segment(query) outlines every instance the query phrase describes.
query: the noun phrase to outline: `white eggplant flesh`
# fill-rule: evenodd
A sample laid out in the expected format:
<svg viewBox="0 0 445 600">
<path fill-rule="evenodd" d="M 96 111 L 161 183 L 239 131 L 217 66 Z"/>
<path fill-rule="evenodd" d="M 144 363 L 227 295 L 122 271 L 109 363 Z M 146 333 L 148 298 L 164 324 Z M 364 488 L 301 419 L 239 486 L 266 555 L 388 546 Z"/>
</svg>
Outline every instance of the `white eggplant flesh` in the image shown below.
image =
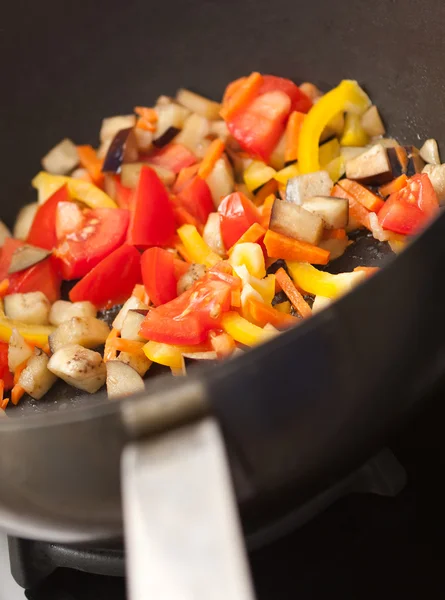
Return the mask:
<svg viewBox="0 0 445 600">
<path fill-rule="evenodd" d="M 108 398 L 111 399 L 122 398 L 145 390 L 143 378 L 131 366 L 118 360 L 106 361 L 106 382 Z"/>
<path fill-rule="evenodd" d="M 177 292 L 179 296 L 184 292 L 190 288 L 199 280 L 205 275 L 206 271 L 206 267 L 201 264 L 193 263 L 195 264 L 191 264 L 187 271 L 180 277 L 177 283 Z"/>
<path fill-rule="evenodd" d="M 101 128 L 100 133 L 100 140 L 102 143 L 107 141 L 111 141 L 120 130 L 125 129 L 136 126 L 136 116 L 133 114 L 129 115 L 120 115 L 107 118 L 103 119 Z"/>
<path fill-rule="evenodd" d="M 163 136 L 170 128 L 181 130 L 182 129 L 187 118 L 190 114 L 190 111 L 186 108 L 174 102 L 170 99 L 162 96 L 158 101 L 155 109 L 158 115 L 157 126 L 154 136 L 155 140 L 157 140 Z"/>
<path fill-rule="evenodd" d="M 206 179 L 206 182 L 210 190 L 215 207 L 217 209 L 223 198 L 232 193 L 234 189 L 235 184 L 232 167 L 225 153 L 222 157 L 217 160 L 211 172 Z"/>
<path fill-rule="evenodd" d="M 48 356 L 43 351 L 37 350 L 35 354 L 29 359 L 25 368 L 20 375 L 18 383 L 32 398 L 38 400 L 46 394 L 55 382 L 57 378 L 48 368 L 49 360 Z"/>
<path fill-rule="evenodd" d="M 428 174 L 434 189 L 438 197 L 440 205 L 445 205 L 445 163 L 440 165 L 426 165 L 422 172 Z"/>
<path fill-rule="evenodd" d="M 142 377 L 146 374 L 153 362 L 146 357 L 144 353 L 136 353 L 120 352 L 117 360 L 129 365 Z"/>
<path fill-rule="evenodd" d="M 215 351 L 204 351 L 202 352 L 195 352 L 185 353 L 184 352 L 183 357 L 188 359 L 200 361 L 200 360 L 209 361 L 215 361 L 218 359 L 217 355 Z"/>
<path fill-rule="evenodd" d="M 313 315 L 319 312 L 331 304 L 332 304 L 333 300 L 330 298 L 325 297 L 318 295 L 317 295 L 314 300 L 312 308 Z"/>
<path fill-rule="evenodd" d="M 10 319 L 33 325 L 43 325 L 48 324 L 48 320 L 50 308 L 50 304 L 45 295 L 41 292 L 30 292 L 22 294 L 19 293 L 7 295 L 4 299 L 4 308 L 6 316 Z"/>
<path fill-rule="evenodd" d="M 124 322 L 125 318 L 130 310 L 147 310 L 149 307 L 134 296 L 130 296 L 126 302 L 125 302 L 112 324 L 113 328 L 121 332 Z"/>
<path fill-rule="evenodd" d="M 62 379 L 67 383 L 81 390 L 91 393 L 97 392 L 104 384 L 106 380 L 106 366 L 102 359 L 101 354 L 92 350 L 83 347 L 77 344 L 73 344 L 62 348 L 56 351 L 51 357 L 48 364 L 48 368 L 53 374 Z"/>
<path fill-rule="evenodd" d="M 193 113 L 195 113 L 210 120 L 216 120 L 220 118 L 219 113 L 221 109 L 221 105 L 189 90 L 185 89 L 180 89 L 177 93 L 176 100 L 178 103 L 185 107 Z"/>
<path fill-rule="evenodd" d="M 83 301 L 72 303 L 68 301 L 58 300 L 51 307 L 49 315 L 49 321 L 51 325 L 58 326 L 74 317 L 96 317 L 97 313 L 97 310 L 91 302 L 87 301 Z"/>
<path fill-rule="evenodd" d="M 9 229 L 3 222 L 4 221 L 0 221 L 0 248 L 4 243 L 7 238 L 12 237 L 12 234 Z"/>
<path fill-rule="evenodd" d="M 391 180 L 393 176 L 391 167 L 386 148 L 380 144 L 376 144 L 364 152 L 352 159 L 346 162 L 346 178 L 366 183 L 380 185 Z"/>
<path fill-rule="evenodd" d="M 366 133 L 371 137 L 383 136 L 385 133 L 385 128 L 384 126 L 378 110 L 376 106 L 372 105 L 361 117 L 361 125 Z"/>
<path fill-rule="evenodd" d="M 148 152 L 152 148 L 153 140 L 153 133 L 137 127 L 134 129 L 134 133 L 136 140 L 137 147 L 140 152 Z"/>
<path fill-rule="evenodd" d="M 129 310 L 126 315 L 125 319 L 124 319 L 121 331 L 121 338 L 134 341 L 147 341 L 139 335 L 140 328 L 145 316 L 146 311 L 140 312 L 136 310 Z"/>
<path fill-rule="evenodd" d="M 367 150 L 367 148 L 365 147 L 351 146 L 341 146 L 340 151 L 340 155 L 344 158 L 345 162 L 346 162 L 355 158 Z"/>
<path fill-rule="evenodd" d="M 329 260 L 331 261 L 336 259 L 343 255 L 349 243 L 347 236 L 342 239 L 331 239 L 323 240 L 319 243 L 319 247 L 330 252 Z"/>
<path fill-rule="evenodd" d="M 226 250 L 224 243 L 222 239 L 221 228 L 221 221 L 219 213 L 215 212 L 209 214 L 203 233 L 203 238 L 207 245 L 217 254 L 223 258 L 226 254 Z"/>
<path fill-rule="evenodd" d="M 316 172 L 297 176 L 288 180 L 285 195 L 286 201 L 291 202 L 298 205 L 302 205 L 306 199 L 316 196 L 329 196 L 333 185 L 333 183 L 327 171 L 322 170 Z"/>
<path fill-rule="evenodd" d="M 192 114 L 185 121 L 182 131 L 176 136 L 175 141 L 185 146 L 193 152 L 197 152 L 204 139 L 210 134 L 210 125 L 208 119 L 196 114 Z"/>
<path fill-rule="evenodd" d="M 14 373 L 18 367 L 30 358 L 34 352 L 32 348 L 19 333 L 17 329 L 14 328 L 10 337 L 8 347 L 8 367 L 11 372 Z"/>
<path fill-rule="evenodd" d="M 76 145 L 69 139 L 65 138 L 55 146 L 43 157 L 41 162 L 44 170 L 52 174 L 59 175 L 65 175 L 69 173 L 79 165 L 79 158 Z"/>
<path fill-rule="evenodd" d="M 429 139 L 425 141 L 425 142 L 419 152 L 420 156 L 426 163 L 434 165 L 440 165 L 440 159 L 438 145 L 436 139 Z"/>
<path fill-rule="evenodd" d="M 104 343 L 110 332 L 108 325 L 102 321 L 93 317 L 72 317 L 72 318 L 60 324 L 54 332 L 50 335 L 48 339 L 51 352 L 56 352 L 61 348 L 75 344 L 78 344 L 87 348 L 94 348 L 99 346 Z"/>
<path fill-rule="evenodd" d="M 230 134 L 227 125 L 225 121 L 221 119 L 222 120 L 212 121 L 210 124 L 210 136 L 214 136 L 226 141 Z"/>
<path fill-rule="evenodd" d="M 311 244 L 316 245 L 320 242 L 324 228 L 323 221 L 321 217 L 306 210 L 301 206 L 279 199 L 275 199 L 272 209 L 269 227 L 271 230 L 294 239 Z"/>
<path fill-rule="evenodd" d="M 40 262 L 46 258 L 51 254 L 51 251 L 27 244 L 25 244 L 14 251 L 11 258 L 8 274 L 15 273 L 26 269 Z"/>
<path fill-rule="evenodd" d="M 349 204 L 347 199 L 331 197 L 316 196 L 308 199 L 302 204 L 304 209 L 319 216 L 323 221 L 325 228 L 332 229 L 344 228 L 347 226 L 349 217 Z"/>
<path fill-rule="evenodd" d="M 36 202 L 25 205 L 19 212 L 14 225 L 13 232 L 15 238 L 22 240 L 26 240 L 28 236 L 37 211 L 40 205 Z"/>
<path fill-rule="evenodd" d="M 141 170 L 144 165 L 147 165 L 155 171 L 163 183 L 168 186 L 172 185 L 175 180 L 176 176 L 173 172 L 162 167 L 146 163 L 137 162 L 139 163 L 129 163 L 122 165 L 121 172 L 121 182 L 123 186 L 133 189 L 137 186 Z"/>
</svg>

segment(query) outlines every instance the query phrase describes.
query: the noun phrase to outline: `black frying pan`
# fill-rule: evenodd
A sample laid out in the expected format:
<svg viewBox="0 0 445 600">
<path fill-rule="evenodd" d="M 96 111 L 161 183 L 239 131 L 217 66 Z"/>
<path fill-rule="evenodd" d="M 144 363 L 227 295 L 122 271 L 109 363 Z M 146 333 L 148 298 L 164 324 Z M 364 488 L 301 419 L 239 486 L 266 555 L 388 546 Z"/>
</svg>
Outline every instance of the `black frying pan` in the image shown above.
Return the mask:
<svg viewBox="0 0 445 600">
<path fill-rule="evenodd" d="M 445 362 L 445 318 L 442 309 L 445 219 L 442 215 L 399 257 L 360 288 L 299 327 L 231 362 L 195 371 L 186 382 L 161 377 L 147 387 L 154 398 L 148 409 L 144 398 L 106 404 L 101 397 L 75 397 L 60 385 L 39 403 L 25 401 L 16 413 L 39 413 L 0 423 L 2 449 L 0 456 L 0 522 L 21 535 L 67 541 L 90 540 L 116 535 L 122 530 L 118 463 L 126 440 L 156 434 L 211 413 L 217 416 L 226 440 L 237 493 L 249 531 L 279 517 L 354 468 L 381 444 L 390 429 L 414 408 L 443 373 Z M 284 75 L 299 81 L 308 80 L 327 90 L 344 77 L 359 79 L 381 110 L 392 135 L 407 143 L 440 136 L 445 129 L 443 63 L 445 18 L 440 1 L 331 2 L 319 0 L 299 5 L 288 0 L 267 1 L 150 3 L 133 0 L 122 4 L 98 1 L 84 6 L 47 0 L 39 3 L 16 3 L 10 9 L 12 19 L 2 34 L 6 64 L 3 70 L 2 171 L 0 186 L 3 218 L 11 224 L 21 204 L 32 200 L 29 182 L 39 168 L 39 158 L 62 137 L 93 143 L 102 117 L 125 112 L 137 104 L 152 103 L 160 93 L 173 94 L 181 85 L 220 98 L 226 82 L 253 70 Z M 330 267 L 342 272 L 360 264 L 382 264 L 389 255 L 386 247 L 365 236 L 345 256 Z"/>
</svg>

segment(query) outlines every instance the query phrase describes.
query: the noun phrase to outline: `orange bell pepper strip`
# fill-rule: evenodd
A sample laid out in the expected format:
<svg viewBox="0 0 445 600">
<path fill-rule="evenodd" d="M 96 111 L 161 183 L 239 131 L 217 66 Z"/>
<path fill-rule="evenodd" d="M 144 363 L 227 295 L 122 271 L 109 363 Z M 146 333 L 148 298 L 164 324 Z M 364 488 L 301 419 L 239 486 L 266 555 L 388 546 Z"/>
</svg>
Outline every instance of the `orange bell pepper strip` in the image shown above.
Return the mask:
<svg viewBox="0 0 445 600">
<path fill-rule="evenodd" d="M 279 311 L 273 307 L 266 304 L 252 297 L 247 300 L 247 308 L 250 315 L 255 322 L 257 324 L 263 327 L 269 323 L 275 327 L 280 328 L 285 328 L 293 326 L 299 321 L 296 318 L 288 314 Z"/>
<path fill-rule="evenodd" d="M 175 182 L 173 186 L 173 193 L 179 193 L 190 180 L 197 174 L 200 164 L 199 162 L 195 164 L 188 167 L 184 167 L 180 170 Z"/>
<path fill-rule="evenodd" d="M 7 407 L 9 403 L 9 398 L 3 398 L 0 405 L 0 409 L 2 409 L 4 411 Z"/>
<path fill-rule="evenodd" d="M 137 106 L 135 108 L 134 106 L 134 111 L 138 116 L 151 123 L 156 123 L 158 119 L 158 115 L 155 109 L 147 107 Z"/>
<path fill-rule="evenodd" d="M 278 190 L 279 184 L 276 179 L 272 178 L 260 188 L 258 192 L 254 196 L 253 201 L 256 206 L 264 205 L 265 201 L 270 194 L 275 195 L 276 191 Z"/>
<path fill-rule="evenodd" d="M 11 402 L 15 405 L 17 405 L 19 401 L 23 396 L 25 394 L 25 390 L 19 383 L 15 384 L 11 391 Z"/>
<path fill-rule="evenodd" d="M 225 148 L 225 144 L 221 139 L 217 138 L 211 142 L 199 167 L 198 172 L 198 176 L 203 179 L 205 179 L 209 176 L 213 169 L 216 163 L 223 153 Z"/>
<path fill-rule="evenodd" d="M 298 160 L 298 147 L 301 128 L 306 115 L 297 111 L 291 112 L 286 128 L 285 163 Z"/>
<path fill-rule="evenodd" d="M 325 230 L 324 230 L 322 238 L 324 240 L 335 239 L 340 240 L 344 240 L 346 237 L 346 230 L 342 228 L 337 229 Z"/>
<path fill-rule="evenodd" d="M 220 115 L 224 120 L 228 120 L 236 113 L 247 107 L 257 94 L 263 82 L 263 78 L 261 74 L 257 72 L 253 72 L 250 76 L 245 79 L 227 100 L 220 111 Z"/>
<path fill-rule="evenodd" d="M 264 242 L 269 257 L 281 258 L 285 260 L 294 260 L 300 262 L 305 262 L 313 264 L 320 264 L 324 265 L 329 262 L 330 252 L 316 246 L 297 240 L 288 237 L 270 230 L 268 230 L 264 238 Z"/>
<path fill-rule="evenodd" d="M 15 371 L 14 376 L 14 384 L 17 384 L 19 380 L 20 376 L 22 372 L 26 367 L 28 359 L 27 359 L 18 366 Z"/>
<path fill-rule="evenodd" d="M 283 268 L 280 268 L 276 273 L 276 279 L 285 293 L 291 303 L 300 315 L 304 318 L 310 317 L 312 314 L 312 310 L 302 295 L 297 289 L 292 281 Z"/>
<path fill-rule="evenodd" d="M 186 263 L 191 264 L 193 263 L 193 261 L 186 249 L 184 245 L 180 242 L 176 242 L 174 246 L 176 250 L 178 253 Z"/>
<path fill-rule="evenodd" d="M 144 352 L 142 349 L 146 342 L 139 342 L 139 341 L 123 339 L 118 337 L 116 337 L 110 342 L 114 349 L 118 351 L 126 352 L 130 354 L 136 354 Z"/>
<path fill-rule="evenodd" d="M 7 293 L 10 283 L 8 278 L 4 279 L 0 282 L 0 298 L 2 298 L 7 295 Z"/>
<path fill-rule="evenodd" d="M 386 184 L 379 187 L 379 193 L 385 198 L 395 192 L 399 191 L 405 187 L 408 177 L 404 174 L 400 175 L 400 176 Z"/>
<path fill-rule="evenodd" d="M 262 227 L 267 228 L 269 227 L 272 209 L 274 203 L 276 198 L 274 194 L 270 194 L 265 200 L 262 206 L 261 223 Z"/>
<path fill-rule="evenodd" d="M 364 206 L 368 211 L 377 212 L 383 207 L 384 203 L 382 199 L 377 196 L 368 189 L 355 181 L 347 179 L 343 179 L 337 184 L 343 189 L 354 197 L 354 199 Z"/>
<path fill-rule="evenodd" d="M 79 158 L 79 161 L 82 167 L 85 168 L 92 179 L 94 184 L 101 185 L 104 179 L 104 175 L 101 170 L 103 165 L 103 159 L 99 159 L 94 148 L 90 145 L 84 145 L 80 146 L 77 146 L 77 150 Z"/>
<path fill-rule="evenodd" d="M 178 204 L 173 204 L 173 210 L 177 227 L 181 227 L 183 225 L 189 224 L 195 226 L 198 231 L 202 234 L 203 229 L 203 225 L 192 215 L 190 213 L 187 209 L 182 206 Z"/>
<path fill-rule="evenodd" d="M 239 239 L 228 251 L 229 257 L 236 245 L 243 243 L 257 243 L 264 237 L 266 233 L 266 229 L 258 223 L 253 223 L 249 228 Z"/>
<path fill-rule="evenodd" d="M 361 204 L 355 199 L 355 197 L 348 192 L 338 184 L 336 184 L 330 193 L 332 197 L 344 198 L 348 200 L 349 204 L 349 214 L 358 224 L 371 230 L 369 219 L 370 210 L 368 210 Z"/>
</svg>

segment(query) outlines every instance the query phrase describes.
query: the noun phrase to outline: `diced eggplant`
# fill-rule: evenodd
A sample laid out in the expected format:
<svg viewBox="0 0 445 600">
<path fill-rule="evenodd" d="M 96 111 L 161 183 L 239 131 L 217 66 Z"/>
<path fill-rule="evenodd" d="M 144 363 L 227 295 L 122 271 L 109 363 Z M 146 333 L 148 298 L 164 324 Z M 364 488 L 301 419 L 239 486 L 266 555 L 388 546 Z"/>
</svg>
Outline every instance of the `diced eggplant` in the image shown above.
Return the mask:
<svg viewBox="0 0 445 600">
<path fill-rule="evenodd" d="M 109 140 L 113 139 L 118 132 L 124 129 L 133 128 L 136 124 L 136 116 L 133 114 L 129 115 L 121 115 L 107 118 L 103 119 L 101 128 L 100 133 L 100 140 L 102 143 Z"/>
<path fill-rule="evenodd" d="M 136 138 L 137 150 L 140 152 L 148 152 L 152 148 L 153 142 L 153 133 L 144 129 L 135 126 L 134 130 L 135 140 Z"/>
<path fill-rule="evenodd" d="M 434 165 L 440 165 L 440 160 L 439 151 L 437 141 L 434 139 L 429 139 L 425 141 L 425 142 L 419 152 L 420 156 L 426 163 Z"/>
<path fill-rule="evenodd" d="M 445 164 L 437 165 L 431 165 L 427 164 L 424 168 L 422 172 L 428 175 L 441 205 L 445 205 Z"/>
<path fill-rule="evenodd" d="M 41 291 L 20 294 L 22 293 L 18 293 L 7 295 L 4 299 L 4 308 L 6 316 L 10 319 L 33 325 L 44 325 L 48 323 L 48 319 L 50 308 L 50 304 L 45 295 Z"/>
<path fill-rule="evenodd" d="M 21 210 L 20 210 L 16 219 L 15 224 L 13 230 L 14 237 L 21 240 L 26 240 L 28 236 L 37 211 L 40 205 L 36 202 L 25 205 Z"/>
<path fill-rule="evenodd" d="M 51 357 L 48 364 L 48 368 L 53 374 L 62 379 L 67 383 L 77 388 L 90 393 L 95 393 L 103 386 L 106 380 L 106 366 L 102 359 L 101 354 L 92 350 L 83 347 L 77 344 L 73 344 L 59 349 Z"/>
<path fill-rule="evenodd" d="M 142 377 L 130 365 L 118 360 L 106 361 L 106 381 L 108 398 L 113 399 L 125 397 L 140 392 L 144 391 L 145 387 Z"/>
<path fill-rule="evenodd" d="M 183 357 L 191 360 L 195 360 L 200 361 L 200 360 L 209 361 L 216 361 L 218 358 L 216 352 L 212 351 L 204 351 L 202 352 L 195 352 L 185 353 L 184 352 Z"/>
<path fill-rule="evenodd" d="M 88 301 L 84 301 L 72 303 L 68 301 L 58 300 L 51 307 L 49 315 L 49 321 L 51 325 L 58 326 L 64 322 L 69 320 L 74 317 L 90 317 L 94 318 L 97 314 L 97 310 L 93 304 Z"/>
<path fill-rule="evenodd" d="M 234 181 L 233 170 L 227 157 L 224 153 L 223 156 L 217 160 L 211 172 L 206 179 L 206 182 L 210 190 L 215 207 L 217 209 L 222 199 L 233 192 L 235 183 Z"/>
<path fill-rule="evenodd" d="M 38 400 L 46 394 L 55 382 L 57 378 L 48 368 L 49 360 L 48 356 L 42 351 L 36 348 L 35 353 L 28 361 L 25 369 L 21 372 L 18 383 L 32 398 Z"/>
<path fill-rule="evenodd" d="M 382 121 L 378 110 L 376 106 L 372 105 L 361 117 L 361 124 L 366 133 L 371 137 L 382 136 L 385 134 L 385 128 Z"/>
<path fill-rule="evenodd" d="M 389 181 L 393 178 L 393 174 L 387 150 L 378 143 L 354 158 L 346 162 L 346 177 L 366 184 L 380 185 Z"/>
<path fill-rule="evenodd" d="M 408 162 L 406 172 L 406 176 L 410 177 L 417 173 L 421 173 L 425 166 L 425 162 L 420 155 L 419 151 L 416 147 L 412 146 L 403 146 L 407 154 Z"/>
<path fill-rule="evenodd" d="M 153 363 L 142 353 L 134 353 L 120 352 L 117 360 L 121 361 L 122 363 L 127 364 L 133 368 L 142 378 Z"/>
<path fill-rule="evenodd" d="M 393 138 L 379 138 L 371 141 L 370 145 L 380 145 L 384 147 L 385 148 L 394 148 L 399 146 L 399 143 Z"/>
<path fill-rule="evenodd" d="M 123 322 L 121 333 L 121 338 L 129 340 L 138 341 L 146 341 L 139 334 L 142 322 L 144 321 L 145 315 L 140 312 L 136 310 L 129 310 Z"/>
<path fill-rule="evenodd" d="M 155 108 L 158 116 L 157 127 L 154 136 L 155 143 L 171 128 L 179 130 L 183 128 L 185 121 L 190 114 L 190 111 L 184 107 L 174 102 L 170 98 L 160 97 Z"/>
<path fill-rule="evenodd" d="M 177 283 L 177 290 L 178 296 L 184 292 L 194 285 L 194 283 L 200 279 L 204 276 L 206 272 L 206 268 L 204 265 L 195 263 L 190 265 L 189 269 L 180 277 Z"/>
<path fill-rule="evenodd" d="M 398 145 L 387 149 L 387 154 L 391 167 L 392 177 L 396 178 L 403 174 L 406 174 L 408 165 L 408 158 L 406 150 L 402 146 Z"/>
<path fill-rule="evenodd" d="M 319 244 L 323 231 L 323 220 L 319 216 L 308 211 L 298 205 L 283 201 L 279 199 L 275 199 L 272 209 L 269 227 L 271 230 L 286 236 L 315 245 Z"/>
<path fill-rule="evenodd" d="M 312 308 L 313 315 L 319 312 L 328 306 L 332 303 L 332 299 L 330 298 L 325 297 L 317 295 L 318 296 L 315 296 Z"/>
<path fill-rule="evenodd" d="M 139 163 L 133 163 L 123 164 L 121 170 L 121 181 L 122 185 L 133 189 L 136 187 L 139 180 L 140 173 L 142 166 L 147 165 L 155 171 L 163 183 L 168 186 L 172 185 L 175 180 L 176 176 L 173 172 L 162 167 L 146 163 L 137 162 Z"/>
<path fill-rule="evenodd" d="M 342 239 L 329 239 L 323 240 L 319 243 L 319 247 L 330 252 L 330 261 L 334 260 L 338 258 L 343 255 L 349 243 L 347 236 Z"/>
<path fill-rule="evenodd" d="M 111 172 L 116 173 L 120 172 L 123 164 L 137 161 L 138 157 L 138 151 L 137 140 L 134 132 L 134 128 L 127 128 L 117 132 L 113 139 L 106 155 L 102 169 L 103 172 Z"/>
<path fill-rule="evenodd" d="M 210 130 L 209 120 L 197 114 L 192 114 L 186 119 L 182 130 L 175 139 L 176 142 L 185 146 L 194 153 L 202 143 L 205 137 L 209 134 Z"/>
<path fill-rule="evenodd" d="M 121 331 L 124 323 L 125 318 L 130 310 L 144 310 L 148 309 L 148 306 L 134 296 L 130 296 L 124 304 L 114 320 L 112 325 L 114 329 Z"/>
<path fill-rule="evenodd" d="M 193 113 L 195 113 L 210 120 L 215 120 L 219 119 L 219 113 L 221 109 L 221 105 L 204 97 L 186 89 L 180 89 L 177 93 L 176 100 L 178 103 L 185 107 Z"/>
<path fill-rule="evenodd" d="M 9 340 L 8 351 L 8 364 L 9 370 L 13 373 L 15 373 L 16 369 L 33 355 L 33 349 L 19 333 L 15 327 Z"/>
<path fill-rule="evenodd" d="M 285 161 L 286 139 L 286 134 L 283 134 L 274 149 L 269 159 L 269 163 L 274 169 L 278 171 L 282 170 L 285 166 Z"/>
<path fill-rule="evenodd" d="M 153 141 L 153 145 L 157 148 L 161 148 L 169 143 L 177 136 L 181 129 L 172 126 L 165 130 L 165 131 L 162 135 Z"/>
<path fill-rule="evenodd" d="M 358 156 L 367 150 L 367 148 L 361 147 L 348 146 L 344 146 L 340 148 L 340 153 L 346 162 Z"/>
<path fill-rule="evenodd" d="M 13 253 L 8 271 L 8 274 L 12 274 L 28 268 L 40 262 L 49 256 L 51 252 L 47 250 L 27 244 L 16 249 Z"/>
<path fill-rule="evenodd" d="M 307 199 L 303 204 L 304 209 L 319 216 L 323 221 L 325 228 L 332 229 L 345 228 L 348 223 L 349 205 L 347 199 L 331 197 L 329 196 L 318 196 Z"/>
<path fill-rule="evenodd" d="M 87 348 L 94 348 L 104 343 L 110 331 L 108 325 L 102 321 L 93 317 L 72 317 L 72 318 L 60 324 L 54 332 L 50 335 L 48 339 L 51 352 L 56 352 L 63 347 L 78 344 Z"/>
<path fill-rule="evenodd" d="M 42 165 L 46 172 L 57 175 L 65 175 L 77 167 L 79 163 L 79 158 L 76 146 L 70 139 L 65 138 L 48 152 L 42 159 Z"/>
<path fill-rule="evenodd" d="M 221 119 L 220 120 L 212 121 L 210 124 L 210 135 L 221 139 L 224 141 L 226 141 L 230 134 L 226 122 Z"/>
<path fill-rule="evenodd" d="M 316 196 L 329 196 L 330 193 L 333 186 L 333 183 L 327 171 L 321 171 L 297 176 L 288 180 L 286 187 L 285 197 L 286 201 L 301 206 L 306 199 Z"/>
<path fill-rule="evenodd" d="M 223 258 L 226 254 L 226 250 L 222 239 L 221 228 L 221 224 L 220 217 L 219 213 L 215 212 L 209 214 L 203 233 L 203 238 L 207 245 L 216 253 Z"/>
<path fill-rule="evenodd" d="M 0 248 L 4 243 L 7 237 L 12 237 L 12 234 L 6 225 L 1 221 L 0 222 Z"/>
</svg>

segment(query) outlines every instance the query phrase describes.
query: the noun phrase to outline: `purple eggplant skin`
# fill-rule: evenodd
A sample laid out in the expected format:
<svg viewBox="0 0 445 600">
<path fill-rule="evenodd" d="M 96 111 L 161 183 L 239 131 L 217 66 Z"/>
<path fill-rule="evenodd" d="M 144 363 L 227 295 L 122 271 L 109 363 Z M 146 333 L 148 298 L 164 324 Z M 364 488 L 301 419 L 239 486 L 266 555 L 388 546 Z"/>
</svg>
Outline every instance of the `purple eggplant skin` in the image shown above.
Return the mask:
<svg viewBox="0 0 445 600">
<path fill-rule="evenodd" d="M 107 173 L 119 173 L 123 163 L 138 161 L 138 153 L 136 136 L 135 136 L 133 128 L 119 130 L 113 139 L 106 155 L 102 169 L 102 172 Z"/>
<path fill-rule="evenodd" d="M 173 140 L 180 131 L 177 127 L 171 126 L 159 137 L 153 140 L 153 145 L 157 148 L 161 148 L 163 147 Z"/>
</svg>

